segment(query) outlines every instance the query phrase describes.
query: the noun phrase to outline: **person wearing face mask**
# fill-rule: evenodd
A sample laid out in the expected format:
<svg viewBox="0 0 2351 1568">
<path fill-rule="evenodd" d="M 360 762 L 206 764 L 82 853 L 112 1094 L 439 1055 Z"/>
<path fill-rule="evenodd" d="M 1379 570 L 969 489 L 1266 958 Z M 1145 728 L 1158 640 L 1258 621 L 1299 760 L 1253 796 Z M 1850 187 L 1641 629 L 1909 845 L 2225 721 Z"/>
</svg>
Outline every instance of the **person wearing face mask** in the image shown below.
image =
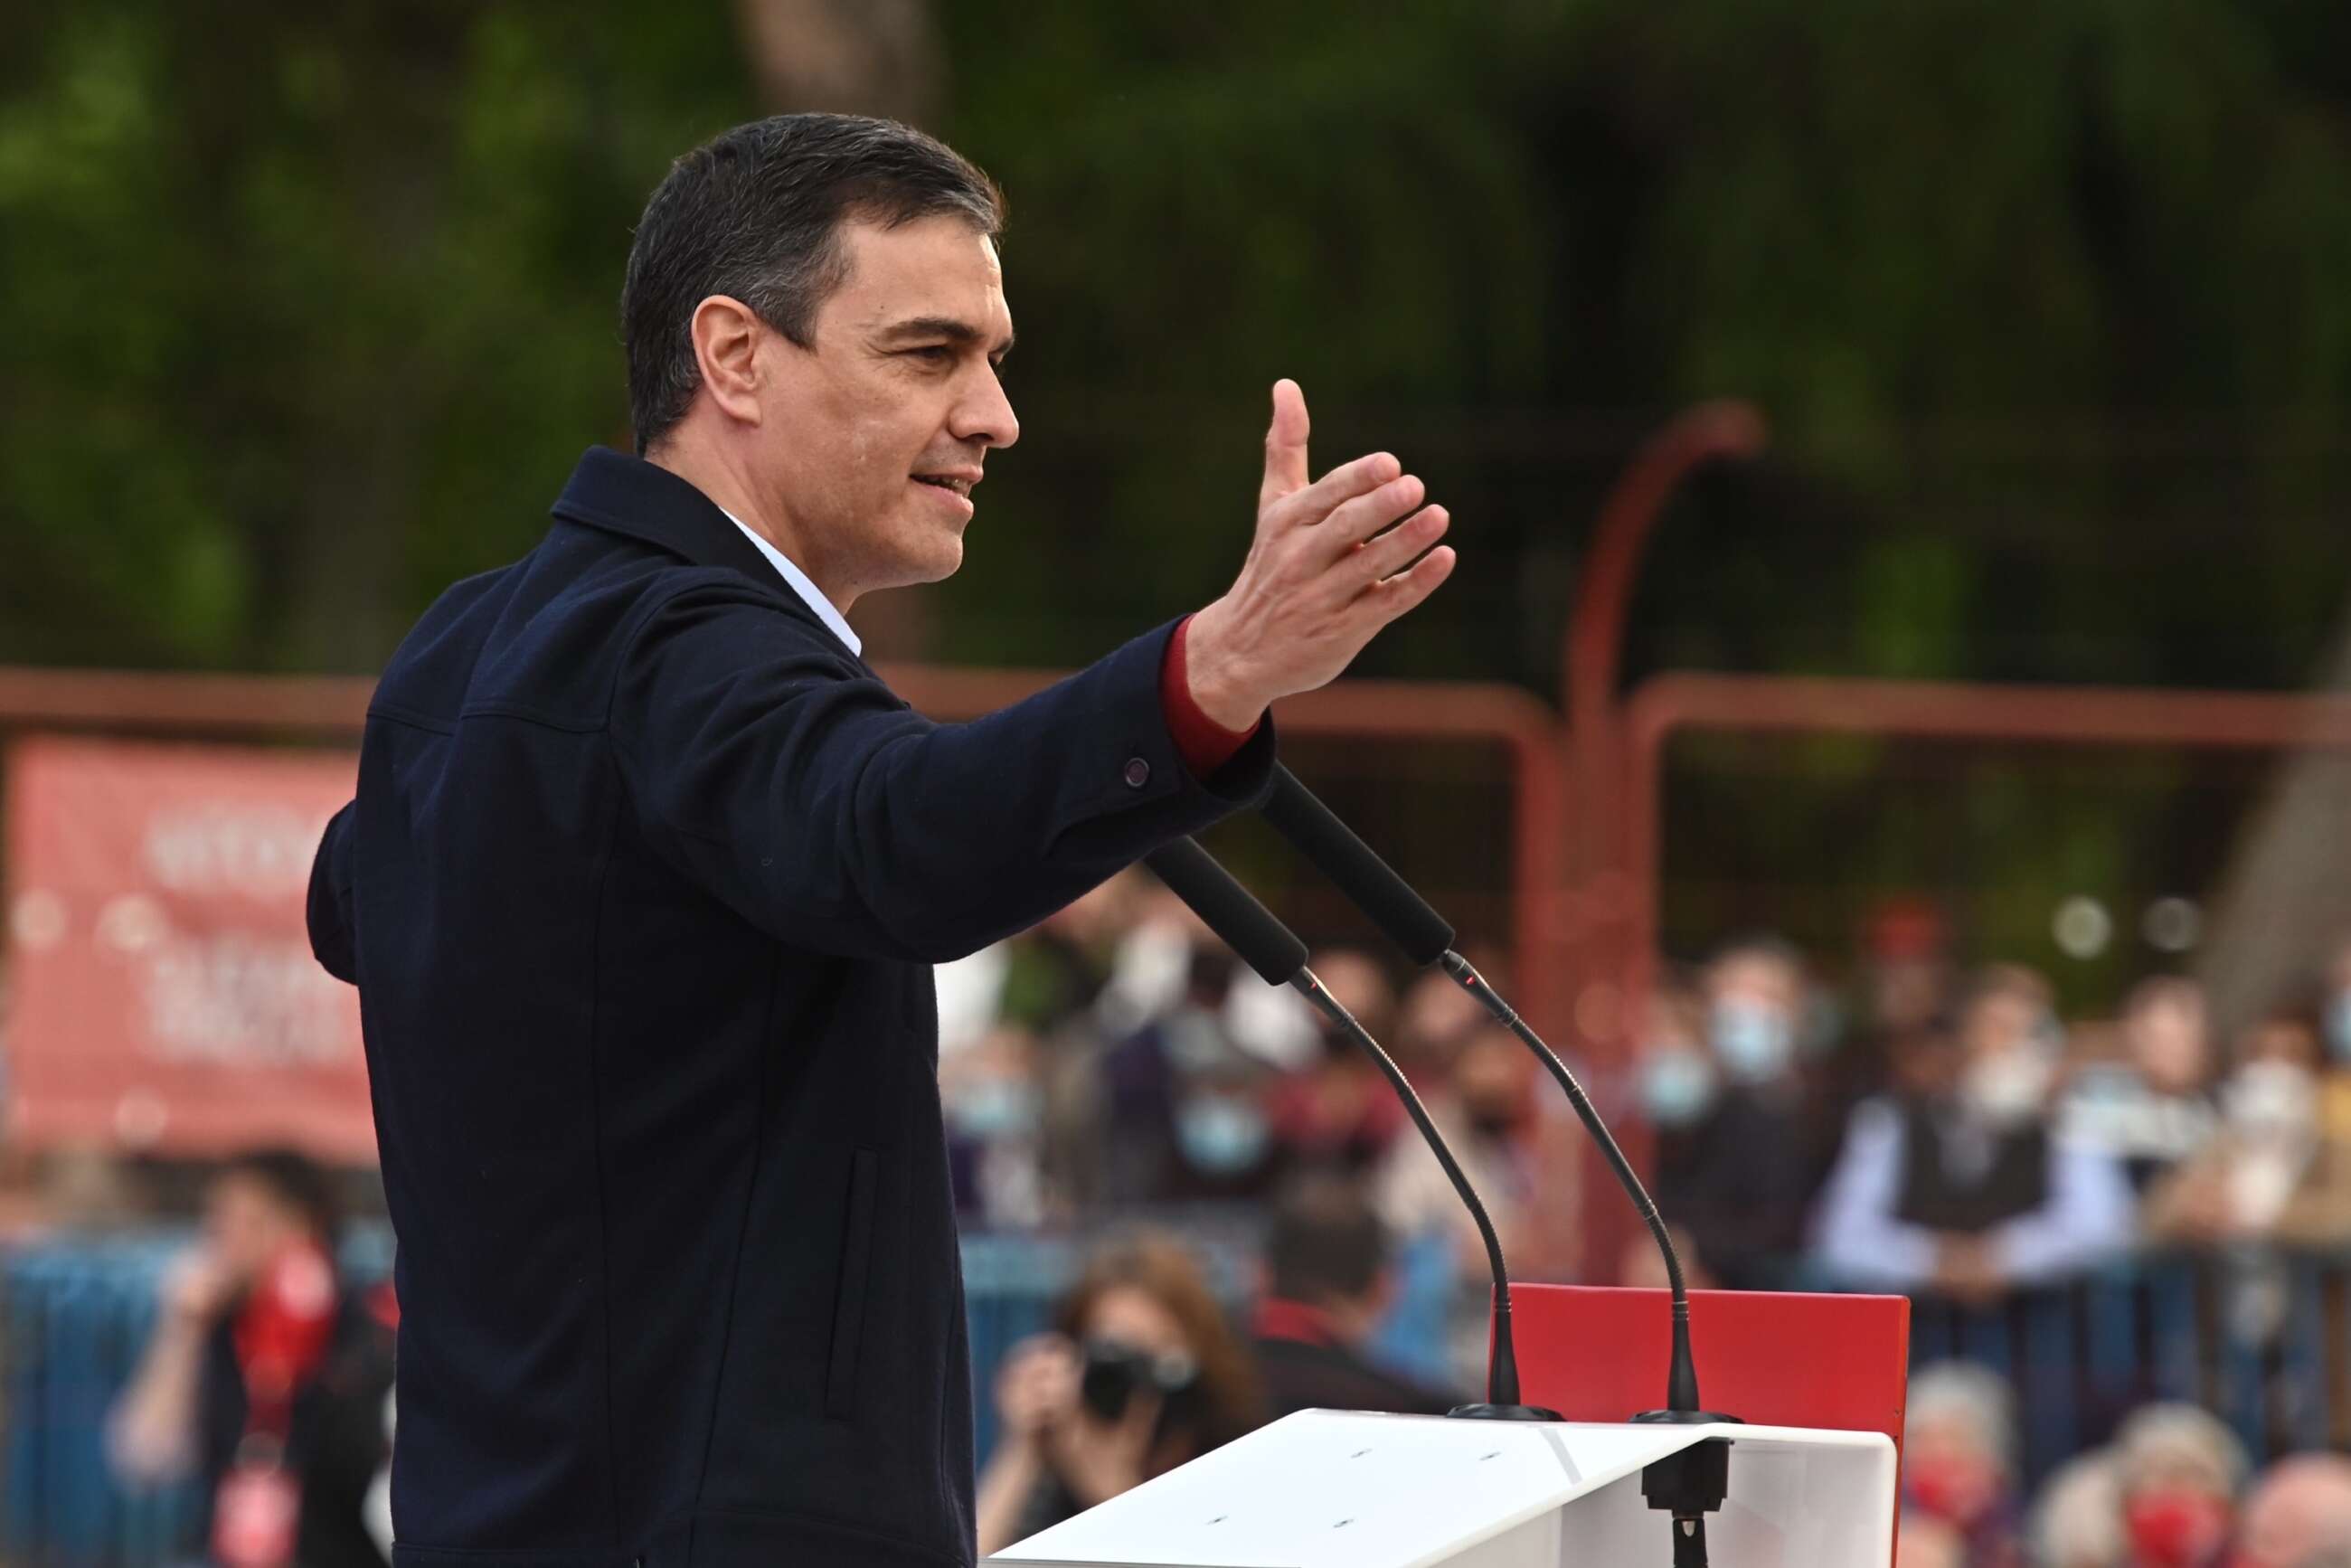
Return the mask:
<svg viewBox="0 0 2351 1568">
<path fill-rule="evenodd" d="M 1256 1201 L 1270 1195 L 1286 1166 L 1283 1152 L 1274 1140 L 1268 1101 L 1271 1076 L 1261 1067 L 1237 1058 L 1233 1061 L 1187 1073 L 1180 1082 L 1174 1113 L 1175 1158 L 1162 1197 L 1179 1202 Z"/>
<path fill-rule="evenodd" d="M 1026 1029 L 1000 1026 L 942 1062 L 939 1081 L 957 1214 L 987 1228 L 1033 1228 L 1044 1222 L 1050 1207 L 1041 1155 L 1044 1096 L 1040 1076 L 1041 1048 Z"/>
<path fill-rule="evenodd" d="M 1980 1366 L 1952 1363 L 1922 1368 L 1911 1377 L 1906 1411 L 1901 1472 L 1904 1538 L 1911 1536 L 1914 1524 L 1937 1524 L 1949 1531 L 1959 1549 L 1952 1560 L 1972 1568 L 2011 1568 L 2019 1560 L 2012 1396 L 2004 1380 Z"/>
<path fill-rule="evenodd" d="M 2199 1407 L 2183 1403 L 2144 1406 L 2126 1420 L 2116 1435 L 2116 1472 L 2126 1545 L 2126 1568 L 2216 1568 L 2226 1561 L 2235 1521 L 2235 1500 L 2248 1469 L 2242 1446 L 2225 1426 Z"/>
<path fill-rule="evenodd" d="M 1224 1007 L 1238 961 L 1203 931 L 1195 934 L 1183 989 L 1156 1017 L 1105 1055 L 1100 1064 L 1100 1098 L 1104 1109 L 1102 1196 L 1109 1204 L 1240 1200 L 1264 1197 L 1281 1174 L 1267 1103 L 1270 1071 L 1231 1038 Z"/>
<path fill-rule="evenodd" d="M 2236 1067 L 2222 1090 L 2222 1130 L 2199 1155 L 2149 1195 L 2145 1223 L 2148 1234 L 2159 1239 L 2195 1243 L 2263 1240 L 2312 1249 L 2333 1248 L 2351 1239 L 2351 1124 L 2336 1119 L 2323 1066 L 2320 1013 L 2314 999 L 2304 998 L 2273 1008 L 2239 1037 Z"/>
<path fill-rule="evenodd" d="M 1515 1278 L 1554 1278 L 1563 1267 L 1560 1235 L 1545 1233 L 1537 1203 L 1537 1186 L 1548 1187 L 1547 1198 L 1573 1200 L 1577 1191 L 1570 1163 L 1552 1157 L 1558 1148 L 1534 1113 L 1536 1065 L 1510 1032 L 1495 1025 L 1475 1033 L 1462 1045 L 1444 1084 L 1425 1095 L 1430 1115 L 1489 1211 Z M 1405 1135 L 1395 1143 L 1372 1176 L 1373 1203 L 1391 1233 L 1407 1245 L 1432 1236 L 1446 1238 L 1450 1278 L 1446 1285 L 1447 1381 L 1466 1388 L 1483 1385 L 1490 1286 L 1486 1253 L 1474 1222 L 1422 1139 Z"/>
<path fill-rule="evenodd" d="M 2091 1063 L 2075 1075 L 2065 1092 L 2057 1115 L 2067 1137 L 2104 1150 L 2121 1163 L 2135 1190 L 2146 1194 L 2195 1157 L 2220 1126 L 2204 991 L 2190 979 L 2163 975 L 2141 982 L 2129 995 L 2120 1022 L 2121 1059 Z"/>
<path fill-rule="evenodd" d="M 1144 1231 L 1097 1252 L 1055 1312 L 1051 1330 L 1014 1346 L 1000 1366 L 994 1387 L 1000 1427 L 995 1447 L 978 1478 L 975 1508 L 977 1552 L 987 1556 L 1252 1430 L 1268 1416 L 1261 1377 L 1190 1250 L 1170 1236 Z"/>
<path fill-rule="evenodd" d="M 1367 1169 L 1392 1144 L 1405 1119 L 1401 1103 L 1366 1054 L 1325 1020 L 1318 1020 L 1312 1054 L 1297 1071 L 1286 1076 L 1276 1088 L 1271 1106 L 1277 1137 L 1289 1160 L 1302 1167 L 1334 1167 L 1353 1173 Z M 1392 1040 L 1396 1000 L 1384 971 L 1370 955 L 1341 947 L 1315 954 L 1311 966 L 1328 991 L 1379 1041 Z"/>
<path fill-rule="evenodd" d="M 1647 1012 L 1648 1035 L 1635 1062 L 1635 1090 L 1656 1134 L 1656 1197 L 1691 1247 L 1685 1262 L 1731 1289 L 1782 1285 L 1799 1250 L 1810 1190 L 1803 1083 L 1799 1074 L 1797 1044 L 1808 991 L 1793 950 L 1768 939 L 1740 942 L 1726 948 L 1708 966 L 1700 991 L 1668 984 Z M 1646 1278 L 1646 1239 L 1625 1254 L 1626 1281 Z"/>
<path fill-rule="evenodd" d="M 1898 1042 L 1893 1064 L 1893 1090 L 1857 1106 L 1815 1217 L 1815 1242 L 1821 1260 L 1848 1283 L 1899 1291 L 1931 1289 L 1978 1303 L 2077 1271 L 2120 1249 L 2131 1239 L 2132 1204 L 2128 1184 L 2110 1156 L 2055 1136 L 2046 1109 L 2061 1051 L 2045 982 L 2027 969 L 2001 967 L 1988 971 L 1973 985 L 1952 1029 L 1919 1030 Z"/>
</svg>

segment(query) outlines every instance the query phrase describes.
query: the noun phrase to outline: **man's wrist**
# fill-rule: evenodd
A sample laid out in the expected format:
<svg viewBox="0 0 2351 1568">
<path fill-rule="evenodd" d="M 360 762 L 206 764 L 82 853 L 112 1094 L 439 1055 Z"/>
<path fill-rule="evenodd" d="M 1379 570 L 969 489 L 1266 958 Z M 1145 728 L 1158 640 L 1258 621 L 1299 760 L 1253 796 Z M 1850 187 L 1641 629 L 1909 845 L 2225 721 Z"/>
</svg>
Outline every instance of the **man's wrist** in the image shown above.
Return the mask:
<svg viewBox="0 0 2351 1568">
<path fill-rule="evenodd" d="M 1186 686 L 1194 705 L 1209 719 L 1228 732 L 1246 733 L 1254 729 L 1270 704 L 1263 695 L 1245 686 L 1238 678 L 1231 662 L 1218 646 L 1214 618 L 1217 608 L 1213 605 L 1191 616 L 1186 630 L 1185 655 Z"/>
</svg>

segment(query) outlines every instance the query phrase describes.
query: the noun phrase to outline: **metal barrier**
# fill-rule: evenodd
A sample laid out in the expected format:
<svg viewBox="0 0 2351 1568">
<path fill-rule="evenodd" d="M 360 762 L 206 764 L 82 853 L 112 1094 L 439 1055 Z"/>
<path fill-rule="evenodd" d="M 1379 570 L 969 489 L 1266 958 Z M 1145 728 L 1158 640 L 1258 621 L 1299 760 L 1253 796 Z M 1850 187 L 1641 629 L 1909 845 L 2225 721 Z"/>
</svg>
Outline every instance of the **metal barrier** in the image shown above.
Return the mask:
<svg viewBox="0 0 2351 1568">
<path fill-rule="evenodd" d="M 0 1265 L 1 1419 L 5 1422 L 5 1477 L 0 1477 L 0 1554 L 12 1563 L 110 1568 L 170 1561 L 183 1543 L 197 1500 L 188 1486 L 127 1491 L 114 1484 L 105 1458 L 105 1425 L 110 1405 L 130 1375 L 154 1320 L 157 1280 L 179 1238 L 148 1237 L 92 1247 L 55 1248 L 13 1255 Z"/>
<path fill-rule="evenodd" d="M 105 1454 L 105 1426 L 111 1404 L 132 1374 L 153 1322 L 159 1285 L 170 1259 L 192 1239 L 176 1231 L 65 1241 L 0 1253 L 0 1563 L 12 1568 L 148 1568 L 186 1559 L 187 1532 L 199 1500 L 188 1485 L 132 1490 L 115 1483 Z M 1075 1278 L 1087 1249 L 1085 1238 L 972 1235 L 963 1248 L 979 1455 L 984 1464 L 997 1432 L 992 1391 L 995 1369 L 1013 1344 L 1047 1326 L 1055 1301 Z M 1254 1219 L 1186 1215 L 1176 1223 L 1202 1259 L 1219 1299 L 1237 1312 L 1248 1299 L 1257 1240 Z M 355 1228 L 341 1251 L 345 1274 L 356 1282 L 373 1282 L 389 1273 L 392 1242 L 381 1228 Z"/>
<path fill-rule="evenodd" d="M 1913 1366 L 1960 1358 L 2003 1374 L 2016 1389 L 2024 1475 L 2033 1486 L 2066 1458 L 2105 1438 L 2125 1413 L 2151 1399 L 2190 1400 L 2216 1412 L 2240 1435 L 2256 1464 L 2288 1449 L 2322 1448 L 2351 1439 L 2351 1258 L 2247 1250 L 2137 1259 L 2072 1283 L 1976 1308 L 1925 1296 L 1914 1300 Z M 104 1420 L 146 1342 L 163 1266 L 189 1237 L 166 1232 L 60 1242 L 0 1255 L 0 1561 L 24 1568 L 147 1568 L 176 1559 L 196 1500 L 187 1487 L 129 1492 L 112 1481 L 104 1455 Z M 1088 1238 L 977 1234 L 965 1238 L 964 1264 L 981 1462 L 995 1442 L 994 1372 L 1011 1345 L 1047 1325 L 1054 1302 L 1082 1266 Z M 1237 1312 L 1248 1299 L 1257 1239 L 1254 1217 L 1165 1216 L 1200 1253 L 1218 1297 Z M 390 1266 L 390 1237 L 379 1228 L 356 1231 L 344 1248 L 344 1268 L 355 1281 L 381 1279 Z"/>
<path fill-rule="evenodd" d="M 1927 1297 L 1913 1298 L 1913 1368 L 1953 1359 L 1983 1364 L 2005 1376 L 2015 1390 L 2024 1476 L 2033 1486 L 2065 1459 L 2105 1440 L 2122 1416 L 2149 1400 L 2187 1401 L 2212 1411 L 2236 1432 L 2256 1467 L 2285 1452 L 2340 1446 L 2351 1433 L 2351 1392 L 2345 1376 L 2351 1361 L 2351 1315 L 2345 1312 L 2351 1260 L 2248 1249 L 2146 1259 L 2112 1268 L 2069 1285 L 2024 1294 L 1987 1307 L 1970 1307 Z"/>
</svg>

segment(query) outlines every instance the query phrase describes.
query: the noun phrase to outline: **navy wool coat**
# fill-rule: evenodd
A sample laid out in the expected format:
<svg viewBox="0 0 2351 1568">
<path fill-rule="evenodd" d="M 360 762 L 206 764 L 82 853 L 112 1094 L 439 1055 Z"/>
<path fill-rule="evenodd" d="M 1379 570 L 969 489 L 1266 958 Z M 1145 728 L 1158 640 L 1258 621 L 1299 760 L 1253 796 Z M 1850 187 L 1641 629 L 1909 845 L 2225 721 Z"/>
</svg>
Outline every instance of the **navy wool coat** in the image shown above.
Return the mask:
<svg viewBox="0 0 2351 1568">
<path fill-rule="evenodd" d="M 1207 782 L 1190 777 L 1165 727 L 1158 690 L 1168 626 L 996 716 L 942 727 L 917 716 L 820 623 L 726 516 L 687 481 L 634 457 L 595 448 L 572 475 L 544 539 L 517 563 L 452 587 L 402 642 L 371 702 L 355 799 L 327 829 L 313 873 L 308 921 L 320 962 L 358 987 L 402 1301 L 392 1497 L 398 1568 L 703 1568 L 967 1564 L 974 1558 L 971 1375 L 937 1083 L 934 964 L 1020 930 L 1153 849 L 1256 799 L 1272 767 L 1270 726 Z"/>
</svg>

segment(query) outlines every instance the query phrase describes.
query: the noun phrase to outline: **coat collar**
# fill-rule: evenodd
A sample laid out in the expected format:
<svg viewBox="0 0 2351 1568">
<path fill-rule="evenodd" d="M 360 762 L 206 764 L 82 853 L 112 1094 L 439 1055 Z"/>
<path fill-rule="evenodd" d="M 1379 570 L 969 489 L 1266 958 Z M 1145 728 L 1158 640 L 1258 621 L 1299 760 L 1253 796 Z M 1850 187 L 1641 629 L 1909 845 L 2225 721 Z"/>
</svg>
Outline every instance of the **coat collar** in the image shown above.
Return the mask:
<svg viewBox="0 0 2351 1568">
<path fill-rule="evenodd" d="M 821 624 L 749 539 L 716 504 L 684 478 L 651 462 L 601 445 L 585 453 L 551 510 L 557 517 L 617 533 L 654 545 L 697 566 L 733 568 L 760 583 L 775 587 L 795 614 Z"/>
</svg>

